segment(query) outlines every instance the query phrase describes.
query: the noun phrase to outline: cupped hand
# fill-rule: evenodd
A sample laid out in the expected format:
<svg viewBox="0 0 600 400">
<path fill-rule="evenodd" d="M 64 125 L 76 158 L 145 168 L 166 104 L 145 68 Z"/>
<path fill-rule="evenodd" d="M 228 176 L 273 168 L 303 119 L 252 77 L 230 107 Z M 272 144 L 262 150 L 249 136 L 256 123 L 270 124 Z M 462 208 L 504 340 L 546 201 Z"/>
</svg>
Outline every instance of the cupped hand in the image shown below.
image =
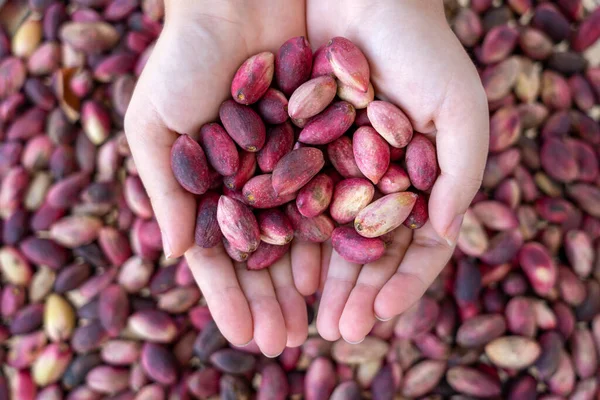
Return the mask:
<svg viewBox="0 0 600 400">
<path fill-rule="evenodd" d="M 178 135 L 184 133 L 195 135 L 203 124 L 215 120 L 222 101 L 229 97 L 231 80 L 239 65 L 251 55 L 268 50 L 275 52 L 289 38 L 306 34 L 305 21 L 305 5 L 303 0 L 286 1 L 270 0 L 236 1 L 172 0 L 166 2 L 166 16 L 164 29 L 138 82 L 125 119 L 125 130 L 138 171 L 150 198 L 163 235 L 163 245 L 168 256 L 177 257 L 185 253 L 189 265 L 219 328 L 226 338 L 235 345 L 244 345 L 253 339 L 264 354 L 275 357 L 287 346 L 299 346 L 307 337 L 307 311 L 303 295 L 312 294 L 318 286 L 320 265 L 320 246 L 299 242 L 294 243 L 291 253 L 269 268 L 261 271 L 247 271 L 243 265 L 234 265 L 221 246 L 206 250 L 193 244 L 196 215 L 196 198 L 181 187 L 175 179 L 170 169 L 170 150 Z"/>
<path fill-rule="evenodd" d="M 371 79 L 378 97 L 398 105 L 410 118 L 415 131 L 425 134 L 436 143 L 438 161 L 441 172 L 432 189 L 428 205 L 429 221 L 420 229 L 413 231 L 403 226 L 396 230 L 393 243 L 379 261 L 362 266 L 345 261 L 327 245 L 323 248 L 322 294 L 317 322 L 318 331 L 325 339 L 335 340 L 341 337 L 352 343 L 363 341 L 377 319 L 387 320 L 410 308 L 423 294 L 451 257 L 465 212 L 481 183 L 487 153 L 489 133 L 487 99 L 474 66 L 446 22 L 442 1 L 404 0 L 356 0 L 349 2 L 342 0 L 307 0 L 307 23 L 309 40 L 314 48 L 337 36 L 343 36 L 351 40 L 365 53 L 371 67 Z"/>
</svg>

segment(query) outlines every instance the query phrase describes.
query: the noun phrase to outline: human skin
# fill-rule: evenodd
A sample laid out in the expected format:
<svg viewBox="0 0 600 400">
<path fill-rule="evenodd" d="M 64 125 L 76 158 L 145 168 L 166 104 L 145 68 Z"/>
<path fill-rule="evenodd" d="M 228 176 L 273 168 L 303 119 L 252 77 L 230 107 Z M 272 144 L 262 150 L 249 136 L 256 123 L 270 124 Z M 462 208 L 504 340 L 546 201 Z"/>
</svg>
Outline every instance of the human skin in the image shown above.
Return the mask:
<svg viewBox="0 0 600 400">
<path fill-rule="evenodd" d="M 236 346 L 253 341 L 265 355 L 276 356 L 287 346 L 300 346 L 307 337 L 307 316 L 304 297 L 322 289 L 317 326 L 324 339 L 335 340 L 341 337 L 350 342 L 362 341 L 377 319 L 387 319 L 399 314 L 418 300 L 452 255 L 463 215 L 481 182 L 488 146 L 488 123 L 487 102 L 477 72 L 445 21 L 442 2 L 403 1 L 333 0 L 263 0 L 243 1 L 167 0 L 164 29 L 137 85 L 125 119 L 125 131 L 141 178 L 149 194 L 162 233 L 165 252 L 170 257 L 185 255 L 216 322 L 225 337 Z M 401 226 L 383 258 L 365 266 L 348 263 L 331 251 L 330 242 L 322 246 L 295 240 L 290 253 L 267 270 L 247 271 L 243 265 L 232 263 L 222 248 L 203 249 L 193 244 L 196 199 L 180 187 L 170 170 L 170 148 L 180 133 L 196 134 L 201 126 L 216 119 L 220 103 L 228 97 L 232 77 L 240 64 L 251 55 L 267 50 L 274 52 L 290 37 L 306 35 L 314 50 L 333 36 L 344 36 L 355 42 L 369 58 L 373 84 L 379 97 L 392 101 L 406 112 L 416 130 L 435 140 L 441 173 L 434 186 L 429 203 L 430 222 L 415 232 Z"/>
</svg>

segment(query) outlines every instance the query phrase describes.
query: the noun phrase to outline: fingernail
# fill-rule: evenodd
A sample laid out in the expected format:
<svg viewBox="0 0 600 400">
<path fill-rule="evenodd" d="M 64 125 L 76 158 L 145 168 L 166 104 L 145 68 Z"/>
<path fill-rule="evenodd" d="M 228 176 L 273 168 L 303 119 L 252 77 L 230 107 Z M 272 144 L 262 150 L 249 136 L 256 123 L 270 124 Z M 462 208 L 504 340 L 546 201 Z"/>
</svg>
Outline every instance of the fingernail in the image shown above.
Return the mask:
<svg viewBox="0 0 600 400">
<path fill-rule="evenodd" d="M 167 236 L 163 231 L 162 233 L 162 237 L 163 247 L 166 259 L 170 259 L 172 256 L 172 250 Z"/>
<path fill-rule="evenodd" d="M 266 357 L 272 359 L 277 357 L 282 354 L 283 350 L 281 352 L 277 354 L 272 356 L 267 354 L 263 352 L 263 353 L 265 356 Z"/>
<path fill-rule="evenodd" d="M 238 347 L 242 348 L 248 346 L 253 340 L 254 339 L 250 339 L 247 343 L 240 345 L 236 345 L 236 347 Z"/>
<path fill-rule="evenodd" d="M 449 226 L 444 237 L 448 244 L 451 248 L 456 242 L 464 216 L 464 214 L 459 214 L 461 215 L 457 215 Z"/>
<path fill-rule="evenodd" d="M 392 319 L 394 317 L 386 318 L 382 318 L 376 315 L 375 316 L 375 317 L 378 321 L 382 322 L 386 322 Z"/>
<path fill-rule="evenodd" d="M 356 345 L 362 343 L 365 339 L 365 337 L 364 337 L 360 340 L 355 342 L 349 341 L 351 340 L 344 339 L 346 342 L 352 345 Z"/>
</svg>

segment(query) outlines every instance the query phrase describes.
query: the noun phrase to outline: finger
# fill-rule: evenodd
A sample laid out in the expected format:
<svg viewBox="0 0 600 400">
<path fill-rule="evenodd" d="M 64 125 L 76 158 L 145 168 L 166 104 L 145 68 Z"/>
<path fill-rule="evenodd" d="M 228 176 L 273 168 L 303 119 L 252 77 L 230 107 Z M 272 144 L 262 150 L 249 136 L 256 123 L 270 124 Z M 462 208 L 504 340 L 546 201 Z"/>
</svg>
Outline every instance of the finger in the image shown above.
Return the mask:
<svg viewBox="0 0 600 400">
<path fill-rule="evenodd" d="M 260 354 L 261 352 L 254 339 L 253 338 L 250 342 L 245 345 L 241 346 L 238 346 L 232 345 L 232 347 L 237 349 L 243 351 L 254 354 Z"/>
<path fill-rule="evenodd" d="M 192 273 L 205 299 L 215 321 L 220 330 L 227 340 L 237 346 L 247 345 L 253 337 L 253 325 L 249 305 L 243 292 L 238 282 L 232 262 L 221 246 L 209 249 L 205 249 L 195 246 L 186 252 L 186 258 Z"/>
<path fill-rule="evenodd" d="M 148 99 L 147 88 L 143 79 L 141 79 L 132 99 L 125 118 L 125 130 L 130 149 L 142 181 L 150 198 L 156 219 L 161 229 L 164 250 L 167 257 L 179 257 L 193 244 L 193 236 L 195 225 L 196 201 L 193 195 L 184 190 L 176 180 L 171 170 L 170 157 L 171 147 L 179 135 L 166 127 Z"/>
<path fill-rule="evenodd" d="M 329 267 L 333 250 L 331 240 L 329 240 L 321 244 L 321 273 L 319 285 L 319 290 L 322 292 L 324 288 L 324 285 L 328 275 Z"/>
<path fill-rule="evenodd" d="M 425 292 L 451 257 L 454 247 L 449 246 L 445 239 L 441 238 L 432 227 L 431 223 L 427 222 L 422 228 L 413 231 L 413 238 L 397 270 L 380 291 L 375 300 L 374 308 L 376 315 L 385 320 L 393 317 L 403 312 L 415 303 Z"/>
<path fill-rule="evenodd" d="M 351 263 L 343 259 L 337 252 L 333 251 L 330 262 L 328 273 L 320 301 L 317 317 L 317 328 L 319 333 L 324 339 L 332 341 L 338 339 L 341 335 L 339 329 L 339 321 L 350 293 L 355 284 L 362 266 L 361 264 Z"/>
<path fill-rule="evenodd" d="M 457 82 L 448 88 L 447 95 L 434 120 L 437 130 L 436 138 L 437 156 L 441 172 L 433 187 L 429 203 L 430 220 L 437 233 L 451 245 L 455 243 L 464 214 L 480 186 L 487 156 L 489 137 L 489 128 L 487 100 L 480 82 Z"/>
<path fill-rule="evenodd" d="M 275 291 L 285 322 L 285 326 L 287 330 L 287 341 L 286 346 L 291 347 L 296 347 L 301 345 L 306 339 L 308 334 L 307 313 L 307 309 L 305 300 L 296 288 L 292 274 L 291 262 L 289 252 L 284 257 L 269 267 L 269 270 Z"/>
<path fill-rule="evenodd" d="M 294 282 L 298 291 L 304 296 L 312 295 L 318 288 L 320 276 L 320 244 L 294 239 L 291 248 L 291 260 Z"/>
<path fill-rule="evenodd" d="M 349 296 L 341 317 L 339 325 L 341 335 L 346 341 L 354 343 L 362 341 L 371 330 L 377 318 L 374 312 L 374 303 L 377 295 L 385 284 L 396 271 L 412 239 L 412 231 L 408 228 L 402 226 L 394 231 L 393 240 L 388 246 L 383 257 L 374 262 L 364 265 L 360 272 L 356 283 Z"/>
<path fill-rule="evenodd" d="M 236 264 L 236 271 L 240 284 L 248 302 L 253 321 L 254 331 L 254 340 L 263 353 L 268 357 L 275 357 L 279 355 L 285 347 L 287 339 L 287 333 L 284 318 L 268 271 L 264 269 L 256 271 L 248 271 L 245 264 Z"/>
</svg>

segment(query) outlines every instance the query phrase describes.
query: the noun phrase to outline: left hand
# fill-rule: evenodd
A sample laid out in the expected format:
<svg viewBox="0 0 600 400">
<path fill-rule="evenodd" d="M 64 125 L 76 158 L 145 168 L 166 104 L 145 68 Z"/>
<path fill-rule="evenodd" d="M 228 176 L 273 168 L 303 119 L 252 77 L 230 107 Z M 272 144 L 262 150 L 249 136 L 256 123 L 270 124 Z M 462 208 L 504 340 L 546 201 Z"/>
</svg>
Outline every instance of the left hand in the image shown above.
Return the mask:
<svg viewBox="0 0 600 400">
<path fill-rule="evenodd" d="M 166 0 L 165 27 L 138 82 L 125 119 L 125 130 L 138 171 L 149 195 L 160 227 L 166 256 L 177 257 L 184 254 L 219 329 L 232 344 L 240 346 L 253 340 L 264 354 L 271 357 L 278 355 L 287 346 L 300 346 L 307 338 L 307 310 L 303 295 L 311 294 L 317 289 L 320 269 L 320 245 L 295 241 L 289 254 L 268 269 L 248 272 L 243 264 L 234 264 L 221 246 L 205 250 L 193 244 L 197 208 L 195 196 L 185 191 L 174 178 L 170 164 L 170 149 L 180 133 L 196 134 L 204 123 L 215 121 L 220 103 L 230 96 L 231 81 L 239 65 L 250 56 L 266 50 L 276 52 L 281 44 L 292 37 L 306 35 L 304 0 L 281 1 L 277 0 L 224 0 L 216 2 L 205 0 Z"/>
</svg>

